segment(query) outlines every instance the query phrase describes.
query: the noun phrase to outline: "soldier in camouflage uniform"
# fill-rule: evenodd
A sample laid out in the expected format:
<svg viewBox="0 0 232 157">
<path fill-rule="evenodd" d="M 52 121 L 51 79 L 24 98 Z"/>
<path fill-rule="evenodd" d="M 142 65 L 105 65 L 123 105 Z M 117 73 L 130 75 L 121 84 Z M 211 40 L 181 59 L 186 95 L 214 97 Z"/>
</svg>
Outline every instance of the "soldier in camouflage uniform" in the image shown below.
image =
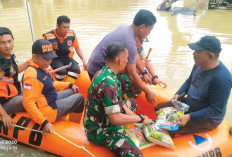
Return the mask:
<svg viewBox="0 0 232 157">
<path fill-rule="evenodd" d="M 85 113 L 84 122 L 85 131 L 89 140 L 95 144 L 101 146 L 105 146 L 117 156 L 139 156 L 139 157 L 143 156 L 141 152 L 138 148 L 133 142 L 126 134 L 121 125 L 129 124 L 137 122 L 142 122 L 145 124 L 152 122 L 147 116 L 143 116 L 142 114 L 138 115 L 135 114 L 136 108 L 136 103 L 134 99 L 122 101 L 122 96 L 120 86 L 120 82 L 116 75 L 117 73 L 125 68 L 127 62 L 128 52 L 124 44 L 120 43 L 112 43 L 107 47 L 106 56 L 106 65 L 99 71 L 94 75 L 91 86 L 89 87 L 88 94 L 86 102 L 86 109 Z"/>
</svg>

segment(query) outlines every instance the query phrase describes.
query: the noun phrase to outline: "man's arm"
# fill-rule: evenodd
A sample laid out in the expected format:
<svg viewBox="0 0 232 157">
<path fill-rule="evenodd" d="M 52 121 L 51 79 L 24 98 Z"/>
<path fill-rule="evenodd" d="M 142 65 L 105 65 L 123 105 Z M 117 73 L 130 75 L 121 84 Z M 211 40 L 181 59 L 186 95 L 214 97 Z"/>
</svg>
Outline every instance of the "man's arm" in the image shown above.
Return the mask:
<svg viewBox="0 0 232 157">
<path fill-rule="evenodd" d="M 36 104 L 37 100 L 39 99 L 42 88 L 42 85 L 36 78 L 30 77 L 24 77 L 23 82 L 23 105 L 26 111 L 28 112 L 32 119 L 34 121 L 40 125 L 46 125 L 48 122 L 44 116 L 43 115 L 38 108 Z M 25 76 L 25 72 L 24 75 Z"/>
<path fill-rule="evenodd" d="M 141 60 L 139 55 L 137 51 L 136 56 L 136 68 L 142 73 L 146 72 L 145 71 L 145 67 L 143 63 L 142 64 L 142 60 Z M 148 74 L 143 74 L 144 82 L 150 84 L 152 83 L 150 77 L 149 78 Z"/>
<path fill-rule="evenodd" d="M 83 67 L 85 71 L 87 68 L 87 63 L 85 59 L 81 49 L 79 45 L 79 43 L 75 34 L 75 39 L 73 43 L 73 47 L 74 47 L 77 54 L 82 61 L 83 63 Z"/>
<path fill-rule="evenodd" d="M 109 114 L 108 116 L 110 120 L 111 123 L 115 125 L 133 124 L 134 123 L 140 122 L 141 120 L 140 116 L 139 116 L 135 114 L 131 111 L 130 110 L 126 105 L 123 105 L 124 110 L 125 108 L 126 114 L 118 113 L 120 112 Z M 153 123 L 151 119 L 150 120 L 147 116 L 143 116 L 145 117 L 143 124 Z"/>
<path fill-rule="evenodd" d="M 19 65 L 18 66 L 18 73 L 20 73 L 24 71 L 27 67 L 28 65 L 28 61 L 27 61 Z"/>
<path fill-rule="evenodd" d="M 226 107 L 231 91 L 231 81 L 225 79 L 219 78 L 220 79 L 214 78 L 211 82 L 211 87 L 210 87 L 208 92 L 209 92 L 210 105 L 207 107 L 198 111 L 190 113 L 190 115 L 191 119 L 195 120 L 199 120 L 211 118 L 222 115 L 221 116 L 223 117 L 226 111 Z"/>
<path fill-rule="evenodd" d="M 76 48 L 75 49 L 78 56 L 79 56 L 83 63 L 84 70 L 88 69 L 87 68 L 87 63 L 85 59 L 81 49 L 80 48 L 80 47 Z"/>
<path fill-rule="evenodd" d="M 181 95 L 182 93 L 186 93 L 187 94 L 190 87 L 191 82 L 193 73 L 196 69 L 197 67 L 198 66 L 194 65 L 190 75 L 188 78 L 179 89 L 176 93 L 176 94 Z"/>
<path fill-rule="evenodd" d="M 127 64 L 126 66 L 126 70 L 128 75 L 132 82 L 136 85 L 145 93 L 147 101 L 151 103 L 154 103 L 155 101 L 155 93 L 149 90 L 146 86 L 142 81 L 138 74 L 137 75 L 136 69 L 136 65 L 134 64 Z"/>
<path fill-rule="evenodd" d="M 165 89 L 167 86 L 168 85 L 164 82 L 160 80 L 159 79 L 155 72 L 154 68 L 151 62 L 149 62 L 151 61 L 145 58 L 144 59 L 143 57 L 142 62 L 144 62 L 145 66 L 149 73 L 152 77 L 151 79 L 151 83 L 159 84 L 161 86 L 162 84 Z"/>
<path fill-rule="evenodd" d="M 0 103 L 0 116 L 2 120 L 5 127 L 11 127 L 11 124 L 14 124 L 14 122 L 10 116 L 8 115 Z"/>
</svg>

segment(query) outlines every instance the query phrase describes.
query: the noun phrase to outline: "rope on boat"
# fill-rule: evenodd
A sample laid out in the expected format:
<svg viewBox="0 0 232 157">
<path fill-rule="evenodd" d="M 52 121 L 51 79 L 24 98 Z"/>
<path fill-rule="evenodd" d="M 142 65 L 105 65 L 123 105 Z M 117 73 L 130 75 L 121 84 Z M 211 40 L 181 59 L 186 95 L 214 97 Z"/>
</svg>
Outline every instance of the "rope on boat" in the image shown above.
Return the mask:
<svg viewBox="0 0 232 157">
<path fill-rule="evenodd" d="M 48 134 L 46 132 L 38 130 L 32 129 L 25 127 L 14 124 L 10 124 L 13 126 L 23 129 L 32 131 L 37 132 L 39 132 L 45 135 Z"/>
<path fill-rule="evenodd" d="M 76 147 L 80 148 L 78 149 L 83 149 L 84 150 L 88 153 L 93 157 L 95 157 L 92 153 L 85 148 L 85 144 L 82 146 L 77 145 L 74 143 L 70 141 L 56 132 L 54 132 L 54 134 L 66 141 L 68 142 Z M 18 125 L 14 124 L 11 124 L 12 126 L 27 130 L 28 130 L 41 133 L 45 135 L 47 135 L 47 133 L 43 131 L 32 129 Z M 3 120 L 1 119 L 0 119 L 1 122 Z"/>
<path fill-rule="evenodd" d="M 83 147 L 77 145 L 70 141 L 65 138 L 56 132 L 53 133 L 55 134 L 64 140 L 77 147 L 84 150 L 92 156 L 95 157 L 92 153 L 85 148 L 85 145 L 81 146 Z"/>
</svg>

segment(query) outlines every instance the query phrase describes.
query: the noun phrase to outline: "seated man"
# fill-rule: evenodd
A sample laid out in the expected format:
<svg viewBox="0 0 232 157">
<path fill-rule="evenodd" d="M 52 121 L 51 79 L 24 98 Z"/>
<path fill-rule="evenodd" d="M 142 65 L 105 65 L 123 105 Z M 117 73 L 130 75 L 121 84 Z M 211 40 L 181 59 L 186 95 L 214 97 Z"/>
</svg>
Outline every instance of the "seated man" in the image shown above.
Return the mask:
<svg viewBox="0 0 232 157">
<path fill-rule="evenodd" d="M 221 43 L 216 37 L 212 36 L 205 36 L 195 43 L 188 44 L 191 49 L 195 51 L 193 53 L 195 64 L 189 77 L 176 93 L 173 98 L 175 100 L 179 99 L 180 95 L 187 94 L 186 100 L 185 102 L 190 106 L 189 113 L 181 116 L 176 120 L 181 123 L 178 125 L 181 126 L 177 131 L 170 132 L 173 137 L 175 134 L 196 133 L 209 131 L 215 129 L 222 121 L 225 115 L 227 102 L 230 95 L 232 84 L 232 79 L 231 75 L 229 71 L 225 66 L 219 59 L 219 55 L 221 51 Z M 156 105 L 155 110 L 157 111 L 161 108 L 166 107 L 173 106 L 172 102 L 161 103 Z"/>
<path fill-rule="evenodd" d="M 18 73 L 20 73 L 25 70 L 28 65 L 27 61 L 19 65 L 14 54 L 12 53 L 14 46 L 14 40 L 12 32 L 8 28 L 4 27 L 0 27 L 0 52 L 1 66 L 3 66 L 3 64 L 7 65 L 7 69 L 5 66 L 6 69 L 3 68 L 4 72 L 2 70 L 2 74 L 5 73 L 0 81 L 0 103 L 3 107 L 7 114 L 11 114 L 12 113 L 25 111 L 22 104 L 23 98 L 22 94 L 21 93 L 21 85 L 18 79 Z M 10 125 L 10 121 L 8 121 L 7 126 L 9 126 Z"/>
<path fill-rule="evenodd" d="M 113 31 L 105 36 L 97 46 L 96 46 L 89 59 L 87 68 L 89 76 L 91 80 L 95 73 L 103 67 L 106 63 L 106 49 L 110 42 L 121 42 L 125 44 L 127 48 L 128 52 L 128 61 L 125 69 L 127 70 L 124 72 L 130 80 L 129 81 L 133 83 L 133 87 L 132 88 L 134 87 L 145 93 L 146 98 L 149 103 L 154 103 L 155 101 L 155 93 L 148 88 L 143 82 L 150 84 L 151 84 L 151 81 L 148 75 L 145 73 L 144 66 L 137 66 L 136 63 L 137 46 L 136 45 L 135 37 L 142 38 L 144 38 L 148 36 L 153 28 L 156 22 L 156 18 L 152 12 L 148 10 L 142 9 L 137 12 L 131 25 L 122 25 L 117 28 Z M 139 75 L 137 74 L 136 69 L 136 68 L 142 73 L 144 73 L 143 78 L 144 82 L 141 79 Z M 138 95 L 132 95 L 131 98 L 134 98 Z M 124 78 L 118 78 L 121 80 Z M 127 83 L 127 81 L 124 82 Z"/>
<path fill-rule="evenodd" d="M 52 45 L 49 41 L 41 39 L 34 42 L 32 49 L 32 59 L 29 64 L 29 66 L 24 73 L 23 80 L 23 104 L 26 110 L 34 121 L 43 127 L 45 132 L 51 133 L 55 132 L 52 123 L 59 118 L 64 115 L 71 112 L 79 113 L 83 111 L 84 105 L 84 97 L 80 94 L 78 94 L 78 87 L 69 82 L 61 82 L 55 81 L 53 84 L 52 79 L 46 70 L 50 64 L 53 58 L 58 57 L 52 50 Z M 56 89 L 67 89 L 57 93 Z"/>
<path fill-rule="evenodd" d="M 72 62 L 72 65 L 68 71 L 65 69 L 61 70 L 56 73 L 55 78 L 60 81 L 62 81 L 65 77 L 67 75 L 65 82 L 66 81 L 74 83 L 80 73 L 80 68 L 78 63 L 73 59 L 74 52 L 74 48 L 77 54 L 80 58 L 82 60 L 84 69 L 88 68 L 87 67 L 87 63 L 85 59 L 74 31 L 70 30 L 69 31 L 70 23 L 70 19 L 66 16 L 61 16 L 57 17 L 57 22 L 56 29 L 52 30 L 45 34 L 43 36 L 44 39 L 49 41 L 52 43 L 54 52 L 56 53 L 58 57 L 54 59 L 51 63 L 51 68 L 55 69 L 59 68 Z"/>
<path fill-rule="evenodd" d="M 109 44 L 106 50 L 106 65 L 99 71 L 95 74 L 92 80 L 91 86 L 89 87 L 88 94 L 86 102 L 86 109 L 85 113 L 84 122 L 85 131 L 89 140 L 95 144 L 101 146 L 105 146 L 117 156 L 142 156 L 141 151 L 137 148 L 133 142 L 125 133 L 121 126 L 126 124 L 130 124 L 138 122 L 146 124 L 153 122 L 146 116 L 141 115 L 143 114 L 137 115 L 135 114 L 136 108 L 136 102 L 133 98 L 122 102 L 122 96 L 120 87 L 120 83 L 117 76 L 116 76 L 118 72 L 124 70 L 128 60 L 128 51 L 124 44 L 116 42 Z"/>
<path fill-rule="evenodd" d="M 0 102 L 0 116 L 3 123 L 5 127 L 10 127 L 13 122 L 14 124 L 14 122 L 11 117 L 7 114 L 5 110 L 1 104 Z M 5 72 L 6 71 L 10 69 L 10 65 L 6 63 L 8 62 L 3 58 L 0 58 L 0 81 L 4 78 Z"/>
</svg>

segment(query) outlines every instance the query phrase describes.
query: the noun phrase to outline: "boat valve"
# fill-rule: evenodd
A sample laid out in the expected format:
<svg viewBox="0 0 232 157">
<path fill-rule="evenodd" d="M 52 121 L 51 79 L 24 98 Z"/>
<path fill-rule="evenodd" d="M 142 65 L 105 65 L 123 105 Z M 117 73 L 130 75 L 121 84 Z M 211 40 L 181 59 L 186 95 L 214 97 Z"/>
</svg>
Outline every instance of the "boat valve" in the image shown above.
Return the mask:
<svg viewBox="0 0 232 157">
<path fill-rule="evenodd" d="M 229 130 L 230 134 L 231 136 L 232 134 L 232 128 L 231 126 Z"/>
</svg>

